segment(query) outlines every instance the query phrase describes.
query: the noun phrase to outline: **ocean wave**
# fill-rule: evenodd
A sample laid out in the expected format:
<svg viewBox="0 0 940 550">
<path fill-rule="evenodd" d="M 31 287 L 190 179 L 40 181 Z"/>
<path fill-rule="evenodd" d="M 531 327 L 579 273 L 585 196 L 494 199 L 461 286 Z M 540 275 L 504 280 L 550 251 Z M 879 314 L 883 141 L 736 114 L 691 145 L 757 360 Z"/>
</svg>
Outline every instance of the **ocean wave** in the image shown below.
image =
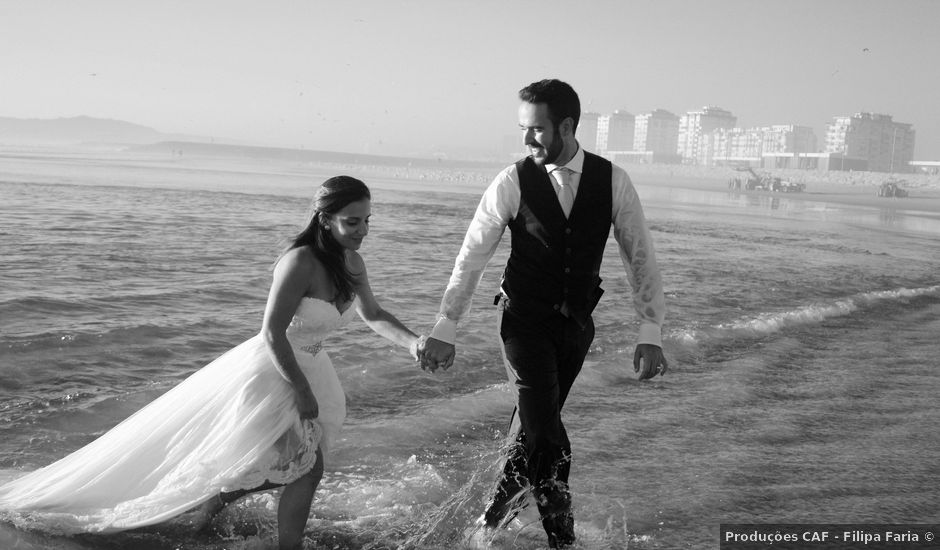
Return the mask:
<svg viewBox="0 0 940 550">
<path fill-rule="evenodd" d="M 6 318 L 11 318 L 20 313 L 34 312 L 47 313 L 60 313 L 72 311 L 81 311 L 87 309 L 88 305 L 70 298 L 60 298 L 49 296 L 22 296 L 12 299 L 0 301 L 0 314 Z"/>
<path fill-rule="evenodd" d="M 865 309 L 892 303 L 906 303 L 911 300 L 922 297 L 940 297 L 940 285 L 917 288 L 900 288 L 888 290 L 863 292 L 846 298 L 825 302 L 818 302 L 784 311 L 762 313 L 756 316 L 750 316 L 700 329 L 684 329 L 671 336 L 681 344 L 695 344 L 707 339 L 718 339 L 732 337 L 753 337 L 776 333 L 789 328 L 818 324 L 829 318 L 845 316 Z"/>
<path fill-rule="evenodd" d="M 0 419 L 7 423 L 12 424 L 19 422 L 33 423 L 37 417 L 43 414 L 47 414 L 51 411 L 74 409 L 88 406 L 102 398 L 99 391 L 71 391 L 59 395 L 42 397 L 36 396 L 30 396 L 22 398 L 7 398 L 0 406 Z M 42 437 L 37 434 L 35 437 Z"/>
<path fill-rule="evenodd" d="M 7 319 L 15 319 L 26 316 L 45 316 L 52 318 L 75 315 L 101 316 L 106 317 L 119 310 L 143 306 L 152 303 L 165 303 L 175 299 L 181 299 L 185 297 L 180 291 L 172 292 L 146 292 L 103 295 L 97 296 L 79 293 L 68 295 L 25 295 L 5 300 L 0 300 L 0 317 Z"/>
<path fill-rule="evenodd" d="M 185 322 L 181 319 L 167 319 L 164 323 L 158 324 L 147 323 L 129 326 L 102 326 L 98 328 L 71 330 L 53 330 L 13 336 L 0 336 L 0 352 L 16 352 L 70 349 L 95 348 L 132 343 L 139 349 L 153 348 L 157 349 L 170 347 L 181 340 L 187 342 L 193 340 L 195 335 L 201 335 L 203 339 L 197 342 L 210 341 L 214 338 L 229 338 L 231 331 L 224 330 L 225 324 L 220 328 L 213 323 L 203 322 Z M 202 346 L 197 345 L 193 353 L 203 352 Z"/>
<path fill-rule="evenodd" d="M 797 248 L 803 253 L 810 251 L 838 254 L 886 255 L 886 252 L 872 252 L 868 247 L 856 244 L 839 242 L 839 236 L 835 234 L 816 233 L 813 240 L 807 240 L 803 234 L 766 228 L 759 235 L 741 232 L 736 225 L 713 222 L 705 222 L 693 223 L 683 220 L 650 222 L 650 232 L 679 237 L 685 239 L 694 238 L 711 240 L 724 246 L 728 243 L 740 243 L 745 246 L 759 246 L 766 250 L 774 247 L 790 247 Z"/>
</svg>

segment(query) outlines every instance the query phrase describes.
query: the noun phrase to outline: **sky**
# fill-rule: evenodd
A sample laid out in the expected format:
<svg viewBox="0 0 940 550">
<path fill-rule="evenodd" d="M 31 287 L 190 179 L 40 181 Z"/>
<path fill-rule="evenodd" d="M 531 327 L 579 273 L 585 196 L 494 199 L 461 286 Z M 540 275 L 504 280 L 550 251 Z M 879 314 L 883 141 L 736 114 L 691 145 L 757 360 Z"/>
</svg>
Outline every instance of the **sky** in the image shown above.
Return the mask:
<svg viewBox="0 0 940 550">
<path fill-rule="evenodd" d="M 709 105 L 732 111 L 740 128 L 789 123 L 814 127 L 821 147 L 831 118 L 865 111 L 891 115 L 896 122 L 912 123 L 917 133 L 914 160 L 940 160 L 940 40 L 937 36 L 940 0 L 586 0 L 579 2 L 551 0 L 300 0 L 0 0 L 0 116 L 23 118 L 95 117 L 125 120 L 166 132 L 212 137 L 217 141 L 359 153 L 473 158 L 498 151 L 508 138 L 519 139 L 516 92 L 528 83 L 548 77 L 567 81 L 579 92 L 583 111 L 645 113 L 660 108 L 679 114 Z"/>
</svg>

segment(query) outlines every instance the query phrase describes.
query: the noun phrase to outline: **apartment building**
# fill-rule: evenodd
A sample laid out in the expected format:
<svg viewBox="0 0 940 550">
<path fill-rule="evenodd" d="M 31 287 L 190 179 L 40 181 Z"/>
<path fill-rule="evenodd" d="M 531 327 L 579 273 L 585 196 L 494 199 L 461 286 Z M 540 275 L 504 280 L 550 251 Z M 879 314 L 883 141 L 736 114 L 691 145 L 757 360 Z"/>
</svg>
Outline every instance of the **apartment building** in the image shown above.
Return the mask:
<svg viewBox="0 0 940 550">
<path fill-rule="evenodd" d="M 597 128 L 597 152 L 603 155 L 613 152 L 633 151 L 635 127 L 635 116 L 625 111 L 617 110 L 611 114 L 598 116 Z"/>
<path fill-rule="evenodd" d="M 737 119 L 732 113 L 719 107 L 705 106 L 699 111 L 690 111 L 680 117 L 679 123 L 678 142 L 677 152 L 682 158 L 684 162 L 691 164 L 708 165 L 715 155 L 715 141 L 712 132 L 718 129 L 730 129 L 736 126 Z"/>
<path fill-rule="evenodd" d="M 595 112 L 583 112 L 581 114 L 576 134 L 577 139 L 580 145 L 587 151 L 595 153 L 599 152 L 598 139 L 598 133 L 600 114 Z"/>
<path fill-rule="evenodd" d="M 833 122 L 827 125 L 826 144 L 826 152 L 832 154 L 837 153 L 844 158 L 861 159 L 867 162 L 867 171 L 884 172 L 909 172 L 915 144 L 915 132 L 911 124 L 894 122 L 890 115 L 863 112 L 850 116 L 833 117 Z"/>
<path fill-rule="evenodd" d="M 775 125 L 761 128 L 763 136 L 762 153 L 813 153 L 818 151 L 818 142 L 816 134 L 812 127 L 798 125 Z"/>
<path fill-rule="evenodd" d="M 735 164 L 746 163 L 756 166 L 766 165 L 764 158 L 816 152 L 817 143 L 815 133 L 811 127 L 792 125 L 774 125 L 766 127 L 719 129 L 713 131 L 708 142 L 713 153 L 711 161 L 715 164 Z"/>
<path fill-rule="evenodd" d="M 635 126 L 633 150 L 639 152 L 649 152 L 657 156 L 663 156 L 670 157 L 675 156 L 678 149 L 680 117 L 668 111 L 662 109 L 658 109 L 648 113 L 635 116 Z"/>
</svg>

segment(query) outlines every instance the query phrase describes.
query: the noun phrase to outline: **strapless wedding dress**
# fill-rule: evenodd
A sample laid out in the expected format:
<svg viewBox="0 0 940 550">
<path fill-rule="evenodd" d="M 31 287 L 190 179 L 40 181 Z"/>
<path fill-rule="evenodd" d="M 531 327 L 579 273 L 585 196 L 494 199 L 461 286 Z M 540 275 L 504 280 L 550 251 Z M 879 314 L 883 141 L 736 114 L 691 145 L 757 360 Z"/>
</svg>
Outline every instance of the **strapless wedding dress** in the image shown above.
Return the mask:
<svg viewBox="0 0 940 550">
<path fill-rule="evenodd" d="M 0 487 L 0 509 L 5 517 L 21 527 L 61 533 L 118 531 L 160 523 L 198 505 L 221 492 L 255 488 L 267 481 L 282 484 L 295 480 L 315 466 L 317 446 L 327 453 L 345 418 L 345 396 L 329 357 L 321 348 L 322 341 L 350 321 L 355 310 L 355 303 L 341 313 L 332 303 L 314 298 L 302 298 L 287 333 L 296 357 L 319 403 L 319 418 L 315 421 L 301 421 L 295 405 L 294 390 L 275 368 L 260 334 L 250 339 L 210 363 L 93 442 L 58 461 Z"/>
</svg>

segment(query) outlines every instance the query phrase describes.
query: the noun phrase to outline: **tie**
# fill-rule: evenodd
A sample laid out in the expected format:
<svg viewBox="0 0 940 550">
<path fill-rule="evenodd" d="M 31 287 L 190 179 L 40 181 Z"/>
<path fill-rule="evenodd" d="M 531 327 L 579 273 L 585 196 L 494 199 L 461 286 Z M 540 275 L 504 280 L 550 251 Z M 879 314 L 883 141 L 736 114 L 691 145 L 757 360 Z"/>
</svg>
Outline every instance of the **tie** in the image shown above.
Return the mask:
<svg viewBox="0 0 940 550">
<path fill-rule="evenodd" d="M 568 217 L 571 211 L 574 200 L 574 191 L 570 183 L 570 170 L 566 167 L 559 167 L 552 172 L 556 175 L 556 180 L 558 184 L 558 189 L 557 193 L 558 199 L 566 218 Z"/>
</svg>

